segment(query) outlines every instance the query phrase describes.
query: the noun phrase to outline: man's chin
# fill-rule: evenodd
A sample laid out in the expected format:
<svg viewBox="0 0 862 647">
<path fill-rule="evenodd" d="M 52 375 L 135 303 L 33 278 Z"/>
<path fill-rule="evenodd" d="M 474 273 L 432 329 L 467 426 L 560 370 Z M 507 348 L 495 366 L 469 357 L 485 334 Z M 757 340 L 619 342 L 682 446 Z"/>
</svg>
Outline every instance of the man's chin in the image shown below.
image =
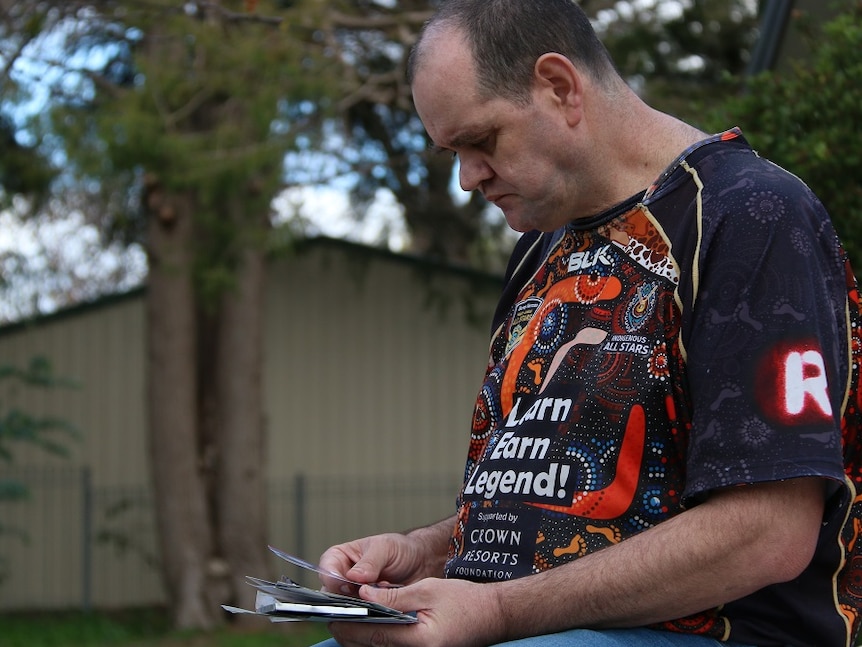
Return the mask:
<svg viewBox="0 0 862 647">
<path fill-rule="evenodd" d="M 504 213 L 508 226 L 515 231 L 522 233 L 536 230 L 546 232 L 551 232 L 558 229 L 558 225 L 548 223 L 536 218 L 525 217 L 522 215 L 511 214 L 504 211 Z"/>
<path fill-rule="evenodd" d="M 515 209 L 502 209 L 504 216 L 509 227 L 515 231 L 522 233 L 536 229 L 535 224 L 531 218 L 525 217 L 523 213 Z"/>
</svg>

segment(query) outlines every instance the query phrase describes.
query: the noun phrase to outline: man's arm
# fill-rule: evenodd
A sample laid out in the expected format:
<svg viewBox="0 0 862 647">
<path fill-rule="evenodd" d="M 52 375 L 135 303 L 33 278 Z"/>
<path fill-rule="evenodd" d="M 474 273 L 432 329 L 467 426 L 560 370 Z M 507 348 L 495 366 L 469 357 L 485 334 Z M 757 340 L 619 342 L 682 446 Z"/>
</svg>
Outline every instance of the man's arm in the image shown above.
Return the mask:
<svg viewBox="0 0 862 647">
<path fill-rule="evenodd" d="M 551 570 L 512 581 L 481 585 L 455 580 L 426 580 L 402 589 L 361 589 L 363 597 L 404 610 L 418 610 L 419 624 L 403 627 L 336 626 L 332 630 L 343 647 L 367 643 L 376 632 L 375 643 L 396 646 L 468 645 L 479 646 L 577 627 L 633 627 L 678 618 L 732 601 L 768 585 L 797 577 L 810 562 L 816 545 L 824 507 L 824 481 L 810 478 L 731 488 L 715 493 L 704 503 L 623 542 Z"/>
<path fill-rule="evenodd" d="M 407 532 L 407 538 L 421 545 L 421 551 L 425 558 L 424 572 L 421 577 L 441 577 L 443 573 L 451 537 L 457 518 L 453 515 L 434 524 Z"/>
<path fill-rule="evenodd" d="M 730 488 L 713 494 L 708 501 L 619 544 L 557 569 L 549 570 L 534 582 L 522 579 L 499 585 L 498 593 L 505 620 L 507 638 L 572 627 L 572 619 L 578 626 L 601 627 L 631 627 L 679 618 L 735 600 L 771 584 L 794 579 L 807 567 L 814 553 L 823 516 L 824 482 L 812 478 Z M 568 592 L 558 596 L 556 604 L 537 605 L 528 601 L 540 589 Z"/>
</svg>

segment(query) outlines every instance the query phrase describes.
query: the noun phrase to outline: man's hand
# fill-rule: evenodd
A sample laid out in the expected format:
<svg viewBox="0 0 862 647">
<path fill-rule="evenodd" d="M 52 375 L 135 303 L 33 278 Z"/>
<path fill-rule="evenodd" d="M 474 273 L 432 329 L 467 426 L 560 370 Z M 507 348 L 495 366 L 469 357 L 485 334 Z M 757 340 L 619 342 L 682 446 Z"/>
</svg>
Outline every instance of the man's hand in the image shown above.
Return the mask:
<svg viewBox="0 0 862 647">
<path fill-rule="evenodd" d="M 337 573 L 352 581 L 367 584 L 381 583 L 398 584 L 413 582 L 421 570 L 424 562 L 419 546 L 405 535 L 394 533 L 388 533 L 364 538 L 331 547 L 321 556 L 320 563 L 321 568 Z M 357 591 L 344 582 L 324 576 L 322 578 L 325 591 L 355 595 Z"/>
<path fill-rule="evenodd" d="M 360 591 L 361 598 L 401 610 L 416 612 L 418 623 L 409 625 L 400 625 L 338 622 L 329 624 L 329 631 L 342 647 L 374 646 L 379 647 L 476 647 L 498 643 L 503 638 L 502 615 L 495 586 L 454 579 L 450 580 L 429 578 L 402 588 L 379 588 L 364 586 Z"/>
<path fill-rule="evenodd" d="M 410 584 L 424 578 L 442 576 L 448 542 L 454 520 L 449 518 L 427 527 L 418 529 L 405 534 L 389 533 L 371 536 L 331 547 L 321 556 L 319 564 L 323 569 L 331 571 L 352 581 L 367 584 L 384 584 L 399 585 Z M 332 592 L 356 595 L 357 591 L 352 587 L 336 579 L 322 576 L 324 589 Z"/>
</svg>

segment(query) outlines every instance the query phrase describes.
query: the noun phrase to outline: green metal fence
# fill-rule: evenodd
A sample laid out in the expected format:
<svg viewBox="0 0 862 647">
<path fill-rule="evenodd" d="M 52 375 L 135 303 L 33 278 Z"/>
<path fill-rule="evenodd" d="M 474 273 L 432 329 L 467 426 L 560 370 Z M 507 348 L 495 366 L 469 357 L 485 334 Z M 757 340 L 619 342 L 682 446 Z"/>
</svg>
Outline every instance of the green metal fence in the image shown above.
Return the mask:
<svg viewBox="0 0 862 647">
<path fill-rule="evenodd" d="M 4 468 L 3 475 L 25 483 L 31 495 L 25 501 L 0 503 L 0 526 L 13 529 L 0 534 L 0 557 L 6 566 L 0 584 L 0 610 L 79 608 L 117 608 L 164 603 L 151 495 L 146 488 L 135 486 L 102 487 L 93 485 L 88 468 L 61 467 Z M 437 520 L 453 512 L 458 475 L 310 475 L 296 474 L 272 481 L 269 487 L 270 543 L 312 561 L 330 544 L 369 534 L 401 530 Z M 274 576 L 283 573 L 302 581 L 305 576 L 273 558 L 273 573 L 249 575 Z"/>
</svg>

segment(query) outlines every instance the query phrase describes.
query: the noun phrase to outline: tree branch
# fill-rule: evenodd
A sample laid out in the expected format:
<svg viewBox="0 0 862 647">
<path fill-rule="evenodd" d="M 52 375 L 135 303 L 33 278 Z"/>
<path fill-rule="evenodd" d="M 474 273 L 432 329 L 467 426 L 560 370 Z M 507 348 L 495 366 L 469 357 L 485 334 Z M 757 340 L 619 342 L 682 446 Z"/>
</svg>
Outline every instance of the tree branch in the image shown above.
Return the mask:
<svg viewBox="0 0 862 647">
<path fill-rule="evenodd" d="M 347 14 L 334 10 L 326 15 L 332 27 L 355 30 L 383 30 L 402 27 L 406 24 L 418 26 L 422 25 L 433 15 L 433 11 L 424 11 L 402 12 L 390 15 L 378 14 L 370 16 L 360 16 Z"/>
</svg>

